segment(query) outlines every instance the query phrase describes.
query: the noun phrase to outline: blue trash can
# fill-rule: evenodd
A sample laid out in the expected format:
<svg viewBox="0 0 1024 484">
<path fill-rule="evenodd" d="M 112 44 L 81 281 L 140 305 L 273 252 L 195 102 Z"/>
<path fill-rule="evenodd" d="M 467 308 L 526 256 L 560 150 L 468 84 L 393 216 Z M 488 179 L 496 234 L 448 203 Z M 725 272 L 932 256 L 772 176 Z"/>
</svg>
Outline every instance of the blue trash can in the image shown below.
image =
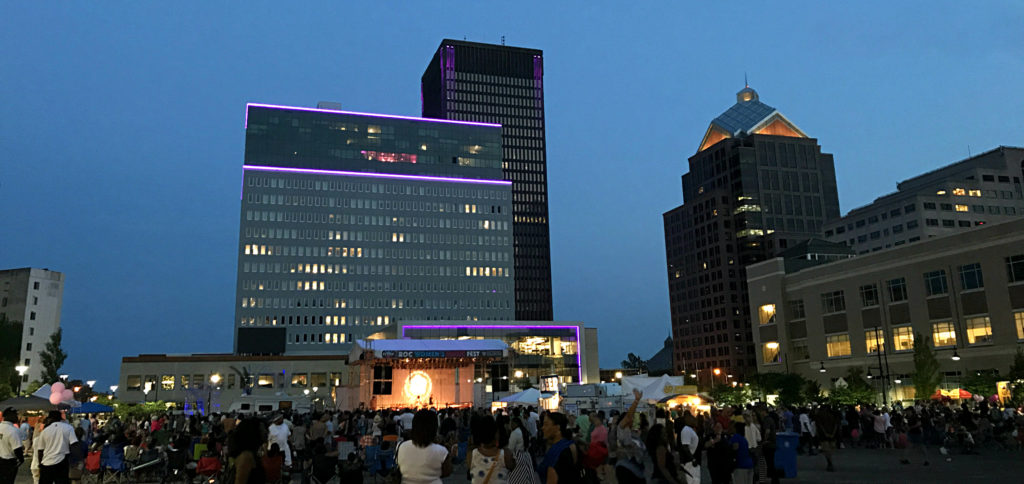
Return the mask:
<svg viewBox="0 0 1024 484">
<path fill-rule="evenodd" d="M 774 461 L 776 469 L 781 470 L 786 478 L 792 478 L 797 476 L 797 449 L 799 446 L 799 434 L 794 432 L 778 432 L 776 440 L 776 451 L 774 457 Z"/>
</svg>

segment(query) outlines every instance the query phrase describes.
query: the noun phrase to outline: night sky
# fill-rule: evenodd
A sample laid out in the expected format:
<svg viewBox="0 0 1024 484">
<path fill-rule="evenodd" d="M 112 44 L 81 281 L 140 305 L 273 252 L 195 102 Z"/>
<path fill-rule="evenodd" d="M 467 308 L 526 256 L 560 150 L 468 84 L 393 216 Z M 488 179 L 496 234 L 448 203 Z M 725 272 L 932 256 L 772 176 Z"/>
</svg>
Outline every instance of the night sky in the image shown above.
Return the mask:
<svg viewBox="0 0 1024 484">
<path fill-rule="evenodd" d="M 336 101 L 353 110 L 418 116 L 420 75 L 443 37 L 534 47 L 544 50 L 553 283 L 556 320 L 581 320 L 600 329 L 601 366 L 616 366 L 629 350 L 650 357 L 670 332 L 661 213 L 682 203 L 680 179 L 710 120 L 731 106 L 746 74 L 763 102 L 780 110 L 835 157 L 843 213 L 892 191 L 900 180 L 1002 145 L 1024 145 L 1024 8 L 1017 2 L 806 2 L 725 2 L 713 11 L 688 2 L 660 2 L 638 9 L 633 3 L 581 2 L 298 2 L 194 2 L 119 2 L 102 9 L 89 2 L 5 2 L 0 18 L 0 267 L 45 267 L 66 273 L 62 325 L 69 358 L 64 368 L 73 378 L 98 379 L 100 388 L 114 383 L 122 356 L 143 353 L 229 352 L 231 347 L 245 102 L 314 106 L 319 100 Z"/>
</svg>

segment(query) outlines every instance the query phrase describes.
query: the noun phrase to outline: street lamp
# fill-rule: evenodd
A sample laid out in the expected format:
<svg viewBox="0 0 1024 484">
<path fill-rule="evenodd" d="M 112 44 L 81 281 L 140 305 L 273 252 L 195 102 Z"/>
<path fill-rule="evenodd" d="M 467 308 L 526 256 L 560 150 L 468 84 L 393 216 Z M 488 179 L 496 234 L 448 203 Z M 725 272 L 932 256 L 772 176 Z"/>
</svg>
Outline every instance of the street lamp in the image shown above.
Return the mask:
<svg viewBox="0 0 1024 484">
<path fill-rule="evenodd" d="M 304 395 L 308 396 L 310 392 L 310 390 L 308 389 L 304 389 L 303 391 Z"/>
<path fill-rule="evenodd" d="M 616 373 L 615 371 L 615 377 L 617 380 L 621 380 L 623 376 L 623 374 L 621 371 L 617 371 Z"/>
<path fill-rule="evenodd" d="M 18 393 L 20 396 L 22 381 L 25 374 L 29 368 L 27 365 L 16 365 L 15 368 L 19 375 L 18 382 Z"/>
<path fill-rule="evenodd" d="M 514 373 L 515 377 L 517 378 L 521 378 L 523 377 L 523 373 L 522 370 L 516 370 Z M 621 371 L 617 374 L 621 375 Z"/>
<path fill-rule="evenodd" d="M 822 373 L 828 372 L 824 365 L 822 360 L 822 362 L 820 364 L 819 372 Z"/>
<path fill-rule="evenodd" d="M 60 375 L 59 376 L 60 380 L 65 381 L 67 381 L 69 377 L 69 374 L 62 374 Z"/>
<path fill-rule="evenodd" d="M 315 387 L 312 387 L 313 392 L 315 395 L 318 391 L 318 386 L 313 386 Z"/>
<path fill-rule="evenodd" d="M 90 380 L 86 382 L 91 391 L 92 389 L 96 383 L 96 380 Z"/>
<path fill-rule="evenodd" d="M 112 394 L 115 393 L 118 388 L 118 385 L 111 385 L 109 388 Z"/>
<path fill-rule="evenodd" d="M 954 361 L 959 361 L 961 358 L 958 354 L 957 350 L 955 349 L 954 348 L 954 352 L 951 358 Z"/>
<path fill-rule="evenodd" d="M 148 393 L 151 391 L 152 387 L 152 383 L 150 382 L 146 382 L 143 389 L 144 395 L 144 402 L 148 402 Z"/>
</svg>

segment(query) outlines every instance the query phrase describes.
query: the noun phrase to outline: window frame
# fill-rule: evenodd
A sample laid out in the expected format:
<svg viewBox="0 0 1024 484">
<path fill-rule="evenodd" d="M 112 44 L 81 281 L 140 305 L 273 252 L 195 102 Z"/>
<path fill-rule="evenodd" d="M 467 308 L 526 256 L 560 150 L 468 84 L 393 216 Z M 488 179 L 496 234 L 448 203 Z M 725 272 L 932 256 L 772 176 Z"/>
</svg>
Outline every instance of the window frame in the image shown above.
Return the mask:
<svg viewBox="0 0 1024 484">
<path fill-rule="evenodd" d="M 938 270 L 922 273 L 927 297 L 931 297 L 948 295 L 949 292 L 948 281 L 946 277 L 946 272 L 943 268 Z M 932 285 L 938 283 L 935 281 L 941 281 L 940 288 Z"/>
<path fill-rule="evenodd" d="M 959 266 L 958 267 L 958 272 L 960 276 L 961 290 L 966 291 L 984 289 L 984 280 L 982 268 L 980 263 L 976 262 Z"/>
<path fill-rule="evenodd" d="M 988 315 L 981 315 L 973 317 L 965 318 L 964 322 L 965 330 L 967 337 L 967 344 L 971 346 L 976 346 L 989 345 L 993 343 L 991 319 Z M 978 329 L 978 322 L 984 321 L 984 325 L 980 327 L 987 329 L 983 336 L 983 340 L 979 340 L 976 330 Z"/>
<path fill-rule="evenodd" d="M 938 321 L 932 323 L 932 343 L 935 348 L 941 348 L 956 347 L 957 337 L 956 328 L 952 321 Z M 940 325 L 943 326 L 941 333 L 946 334 L 952 334 L 951 338 L 947 337 L 940 340 L 945 343 L 940 343 L 939 335 L 940 333 Z"/>
<path fill-rule="evenodd" d="M 847 358 L 852 356 L 852 349 L 848 331 L 841 333 L 830 334 L 825 336 L 826 355 L 828 359 Z M 846 353 L 844 354 L 838 354 L 834 355 L 832 354 L 833 344 L 842 345 L 844 342 L 840 339 L 835 340 L 837 341 L 832 341 L 832 338 L 843 338 L 841 337 L 845 337 L 845 347 Z"/>
<path fill-rule="evenodd" d="M 880 300 L 878 286 L 876 283 L 868 283 L 859 287 L 860 298 L 861 296 L 862 307 L 868 308 L 871 307 L 876 307 L 880 305 Z"/>
</svg>

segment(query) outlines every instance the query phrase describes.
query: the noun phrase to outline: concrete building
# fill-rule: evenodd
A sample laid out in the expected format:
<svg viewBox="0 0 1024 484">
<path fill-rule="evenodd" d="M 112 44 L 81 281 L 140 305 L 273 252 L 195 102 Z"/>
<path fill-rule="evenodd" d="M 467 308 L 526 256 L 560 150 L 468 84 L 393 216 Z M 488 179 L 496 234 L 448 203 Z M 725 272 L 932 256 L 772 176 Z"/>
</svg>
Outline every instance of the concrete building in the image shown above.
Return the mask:
<svg viewBox="0 0 1024 484">
<path fill-rule="evenodd" d="M 235 352 L 241 354 L 337 354 L 347 352 L 352 342 L 381 331 L 402 320 L 509 320 L 515 316 L 515 293 L 513 259 L 512 182 L 502 179 L 502 130 L 497 124 L 372 114 L 344 111 L 334 104 L 318 109 L 258 104 L 247 105 L 245 161 L 239 229 Z"/>
<path fill-rule="evenodd" d="M 597 328 L 586 328 L 582 322 L 570 321 L 400 321 L 397 326 L 397 337 L 421 340 L 495 340 L 504 342 L 510 349 L 508 360 L 494 365 L 477 367 L 475 377 L 491 382 L 495 393 L 500 394 L 511 391 L 516 381 L 527 377 L 535 385 L 540 385 L 539 377 L 557 375 L 560 383 L 599 383 L 600 379 Z"/>
<path fill-rule="evenodd" d="M 428 65 L 421 79 L 422 116 L 431 118 L 501 124 L 503 179 L 512 181 L 512 194 L 516 312 L 514 319 L 534 321 L 553 320 L 547 187 L 546 148 L 543 73 L 543 51 L 535 49 L 444 39 Z"/>
<path fill-rule="evenodd" d="M 996 370 L 1006 373 L 1018 348 L 1024 343 L 1024 220 L 1015 220 L 934 238 L 884 251 L 853 257 L 842 244 L 820 244 L 806 253 L 816 253 L 822 257 L 774 258 L 746 268 L 758 372 L 796 372 L 820 382 L 826 389 L 853 366 L 874 374 L 889 373 L 892 398 L 910 399 L 915 396 L 908 376 L 913 373 L 913 346 L 915 338 L 924 338 L 936 348 L 947 388 L 955 388 L 967 371 Z"/>
<path fill-rule="evenodd" d="M 17 358 L 17 365 L 29 367 L 22 376 L 22 386 L 32 381 L 41 381 L 43 369 L 39 355 L 44 349 L 51 335 L 60 329 L 60 323 L 64 282 L 64 274 L 47 269 L 31 268 L 21 268 L 0 271 L 0 313 L 10 321 L 22 324 L 19 354 L 10 356 Z"/>
<path fill-rule="evenodd" d="M 337 388 L 349 385 L 352 378 L 346 356 L 337 355 L 251 356 L 224 354 L 203 354 L 181 355 L 152 354 L 122 358 L 119 380 L 115 394 L 119 400 L 130 402 L 159 401 L 174 403 L 188 413 L 227 412 L 237 402 L 246 400 L 255 402 L 249 410 L 266 412 L 279 410 L 295 404 L 320 398 L 333 402 Z M 273 407 L 260 409 L 260 405 Z"/>
<path fill-rule="evenodd" d="M 934 237 L 968 230 L 990 224 L 1024 217 L 1024 195 L 1021 182 L 1024 175 L 1024 148 L 1000 147 L 901 182 L 897 186 L 897 191 L 879 198 L 870 204 L 853 210 L 841 218 L 825 222 L 824 233 L 826 239 L 847 244 L 860 254 L 877 251 Z"/>
<path fill-rule="evenodd" d="M 698 376 L 698 382 L 710 383 L 716 374 L 740 378 L 757 368 L 749 325 L 746 279 L 744 269 L 800 241 L 819 236 L 823 222 L 840 215 L 832 154 L 823 153 L 818 143 L 777 110 L 761 102 L 757 93 L 749 86 L 738 92 L 735 104 L 711 122 L 694 155 L 689 158 L 689 172 L 682 176 L 683 205 L 663 214 L 675 371 Z"/>
</svg>

